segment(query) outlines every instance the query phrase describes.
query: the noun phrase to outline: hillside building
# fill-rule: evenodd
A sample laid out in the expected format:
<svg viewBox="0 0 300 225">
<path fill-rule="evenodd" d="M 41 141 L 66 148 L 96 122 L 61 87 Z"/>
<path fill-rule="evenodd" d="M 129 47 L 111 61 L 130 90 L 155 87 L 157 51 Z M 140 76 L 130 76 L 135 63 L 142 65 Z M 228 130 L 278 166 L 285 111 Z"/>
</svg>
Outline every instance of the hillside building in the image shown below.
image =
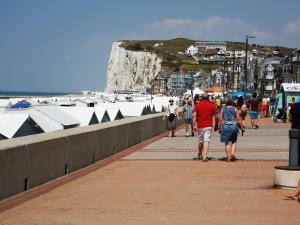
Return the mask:
<svg viewBox="0 0 300 225">
<path fill-rule="evenodd" d="M 221 49 L 225 51 L 226 51 L 226 42 L 220 41 L 199 41 L 195 43 L 196 47 L 196 48 L 201 49 Z"/>
</svg>

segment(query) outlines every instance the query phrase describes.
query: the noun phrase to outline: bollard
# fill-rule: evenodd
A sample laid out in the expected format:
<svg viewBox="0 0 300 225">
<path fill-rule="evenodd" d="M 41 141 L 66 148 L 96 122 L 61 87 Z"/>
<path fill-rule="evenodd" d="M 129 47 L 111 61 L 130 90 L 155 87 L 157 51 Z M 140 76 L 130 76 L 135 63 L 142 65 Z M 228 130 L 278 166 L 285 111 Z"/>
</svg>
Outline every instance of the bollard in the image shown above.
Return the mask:
<svg viewBox="0 0 300 225">
<path fill-rule="evenodd" d="M 289 132 L 289 166 L 292 167 L 299 167 L 300 165 L 300 130 L 298 129 L 290 129 Z"/>
</svg>

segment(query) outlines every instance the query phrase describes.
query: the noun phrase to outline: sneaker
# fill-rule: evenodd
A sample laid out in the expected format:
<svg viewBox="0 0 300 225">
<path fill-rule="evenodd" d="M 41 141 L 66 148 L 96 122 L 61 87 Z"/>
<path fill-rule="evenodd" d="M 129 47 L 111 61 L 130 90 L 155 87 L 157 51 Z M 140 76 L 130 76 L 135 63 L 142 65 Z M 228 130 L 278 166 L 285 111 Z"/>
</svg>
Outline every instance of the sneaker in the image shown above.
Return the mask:
<svg viewBox="0 0 300 225">
<path fill-rule="evenodd" d="M 186 137 L 190 136 L 189 135 L 189 133 L 186 133 Z"/>
<path fill-rule="evenodd" d="M 258 129 L 260 127 L 257 125 L 255 125 L 256 129 Z"/>
<path fill-rule="evenodd" d="M 192 132 L 192 136 L 194 137 L 194 132 Z"/>
</svg>

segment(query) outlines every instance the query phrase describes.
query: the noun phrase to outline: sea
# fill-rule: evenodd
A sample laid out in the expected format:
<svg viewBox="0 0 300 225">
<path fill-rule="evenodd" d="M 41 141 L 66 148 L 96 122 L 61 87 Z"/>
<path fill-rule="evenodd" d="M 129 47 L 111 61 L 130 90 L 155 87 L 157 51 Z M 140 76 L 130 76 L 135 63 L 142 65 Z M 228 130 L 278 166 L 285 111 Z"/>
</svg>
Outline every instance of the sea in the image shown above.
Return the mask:
<svg viewBox="0 0 300 225">
<path fill-rule="evenodd" d="M 22 96 L 20 97 L 31 96 L 58 96 L 71 94 L 72 93 L 60 92 L 27 92 L 19 91 L 15 92 L 13 91 L 0 91 L 0 97 L 6 97 L 11 96 L 15 97 Z"/>
</svg>

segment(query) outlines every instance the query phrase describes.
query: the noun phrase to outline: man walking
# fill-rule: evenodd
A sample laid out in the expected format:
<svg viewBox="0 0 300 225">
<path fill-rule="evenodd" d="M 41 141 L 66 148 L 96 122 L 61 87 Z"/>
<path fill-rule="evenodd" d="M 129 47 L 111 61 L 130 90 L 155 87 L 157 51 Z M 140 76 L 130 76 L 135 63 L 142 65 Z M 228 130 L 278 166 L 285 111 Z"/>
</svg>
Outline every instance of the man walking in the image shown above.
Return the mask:
<svg viewBox="0 0 300 225">
<path fill-rule="evenodd" d="M 258 120 L 259 104 L 259 99 L 258 101 L 257 94 L 255 93 L 253 93 L 252 98 L 250 101 L 250 115 L 252 128 L 255 129 L 259 128 L 258 124 L 257 126 Z"/>
<path fill-rule="evenodd" d="M 208 162 L 207 154 L 209 149 L 209 143 L 210 143 L 213 130 L 213 121 L 215 121 L 215 127 L 214 131 L 218 129 L 218 122 L 217 109 L 214 103 L 210 102 L 209 100 L 209 96 L 206 92 L 202 95 L 202 99 L 195 107 L 193 117 L 193 121 L 194 131 L 198 131 L 198 136 L 199 140 L 198 147 L 199 152 L 198 155 L 199 159 L 201 159 L 205 162 Z"/>
<path fill-rule="evenodd" d="M 194 136 L 193 125 L 192 120 L 193 120 L 192 116 L 193 118 L 193 108 L 192 99 L 188 99 L 186 104 L 184 105 L 183 110 L 184 120 L 186 133 L 186 137 L 190 136 L 189 135 L 189 127 L 191 127 L 191 135 Z"/>
</svg>

